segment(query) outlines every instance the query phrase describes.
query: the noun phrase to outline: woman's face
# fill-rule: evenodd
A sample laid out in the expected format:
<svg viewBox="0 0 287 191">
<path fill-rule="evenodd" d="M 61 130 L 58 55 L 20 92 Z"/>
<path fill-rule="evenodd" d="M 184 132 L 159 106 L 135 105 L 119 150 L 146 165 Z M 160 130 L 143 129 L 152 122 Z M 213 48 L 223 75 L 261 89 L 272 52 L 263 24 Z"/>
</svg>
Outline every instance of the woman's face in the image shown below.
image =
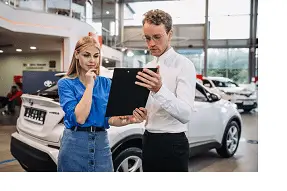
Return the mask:
<svg viewBox="0 0 287 191">
<path fill-rule="evenodd" d="M 91 46 L 87 48 L 80 52 L 75 55 L 78 60 L 79 60 L 79 63 L 82 71 L 86 73 L 88 70 L 93 69 L 98 69 L 100 64 L 100 53 L 99 49 L 93 46 Z"/>
</svg>

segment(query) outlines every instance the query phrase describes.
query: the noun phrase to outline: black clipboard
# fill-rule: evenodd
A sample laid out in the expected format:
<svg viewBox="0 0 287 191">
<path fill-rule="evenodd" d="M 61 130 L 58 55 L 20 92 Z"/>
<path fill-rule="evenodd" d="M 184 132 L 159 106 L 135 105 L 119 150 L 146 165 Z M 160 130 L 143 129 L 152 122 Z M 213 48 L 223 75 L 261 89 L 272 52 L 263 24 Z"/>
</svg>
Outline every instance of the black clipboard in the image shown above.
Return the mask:
<svg viewBox="0 0 287 191">
<path fill-rule="evenodd" d="M 136 76 L 139 71 L 143 71 L 143 68 L 115 68 L 114 70 L 111 87 L 105 116 L 107 117 L 118 116 L 133 115 L 133 109 L 141 107 L 145 107 L 150 91 L 146 88 L 135 84 L 136 81 L 141 81 L 136 78 Z M 156 72 L 158 68 L 147 68 L 155 72 Z"/>
</svg>

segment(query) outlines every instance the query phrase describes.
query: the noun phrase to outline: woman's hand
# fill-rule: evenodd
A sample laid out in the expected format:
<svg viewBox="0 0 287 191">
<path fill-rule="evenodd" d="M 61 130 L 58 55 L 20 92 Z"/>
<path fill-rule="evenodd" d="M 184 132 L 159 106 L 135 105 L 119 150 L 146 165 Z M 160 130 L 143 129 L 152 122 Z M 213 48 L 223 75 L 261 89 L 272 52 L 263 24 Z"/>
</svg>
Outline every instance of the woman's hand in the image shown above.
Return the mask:
<svg viewBox="0 0 287 191">
<path fill-rule="evenodd" d="M 86 80 L 86 85 L 92 85 L 93 87 L 94 83 L 94 82 L 97 76 L 96 75 L 96 69 L 92 69 L 88 70 L 89 71 L 85 74 Z"/>
</svg>

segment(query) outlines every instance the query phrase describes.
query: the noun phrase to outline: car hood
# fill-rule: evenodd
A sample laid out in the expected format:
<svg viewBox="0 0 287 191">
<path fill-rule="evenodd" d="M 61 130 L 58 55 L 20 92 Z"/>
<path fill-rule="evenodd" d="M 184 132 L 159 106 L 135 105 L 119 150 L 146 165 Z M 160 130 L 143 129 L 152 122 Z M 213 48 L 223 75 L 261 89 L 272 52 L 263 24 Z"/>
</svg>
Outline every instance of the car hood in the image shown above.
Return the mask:
<svg viewBox="0 0 287 191">
<path fill-rule="evenodd" d="M 224 88 L 220 87 L 219 89 L 225 92 L 239 94 L 249 95 L 253 93 L 254 92 L 249 89 L 244 87 L 240 87 Z"/>
</svg>

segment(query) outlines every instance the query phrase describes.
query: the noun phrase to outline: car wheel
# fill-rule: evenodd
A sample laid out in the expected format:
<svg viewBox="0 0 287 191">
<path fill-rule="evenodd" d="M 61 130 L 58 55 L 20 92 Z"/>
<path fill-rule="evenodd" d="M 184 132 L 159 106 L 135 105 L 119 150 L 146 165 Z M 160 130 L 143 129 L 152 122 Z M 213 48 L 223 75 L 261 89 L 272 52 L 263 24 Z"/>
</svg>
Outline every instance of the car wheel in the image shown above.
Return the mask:
<svg viewBox="0 0 287 191">
<path fill-rule="evenodd" d="M 233 156 L 237 150 L 239 144 L 240 134 L 240 129 L 238 124 L 234 121 L 230 122 L 232 123 L 229 123 L 224 133 L 221 145 L 221 147 L 217 149 L 216 150 L 219 155 L 225 158 L 228 158 Z"/>
<path fill-rule="evenodd" d="M 140 148 L 132 147 L 124 150 L 117 155 L 114 160 L 114 168 L 115 172 L 142 172 L 142 151 Z"/>
</svg>

